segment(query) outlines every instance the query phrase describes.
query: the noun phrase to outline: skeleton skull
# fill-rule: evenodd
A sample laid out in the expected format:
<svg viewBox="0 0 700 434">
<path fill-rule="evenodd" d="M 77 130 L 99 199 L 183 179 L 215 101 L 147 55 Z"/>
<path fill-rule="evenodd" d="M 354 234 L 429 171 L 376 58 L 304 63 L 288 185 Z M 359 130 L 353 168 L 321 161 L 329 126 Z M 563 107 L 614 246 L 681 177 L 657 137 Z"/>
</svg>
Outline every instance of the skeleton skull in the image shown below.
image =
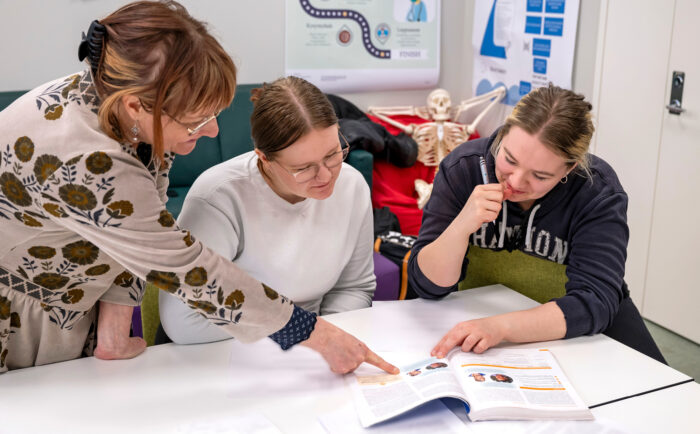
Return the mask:
<svg viewBox="0 0 700 434">
<path fill-rule="evenodd" d="M 428 95 L 427 102 L 428 108 L 433 120 L 439 122 L 445 121 L 450 119 L 451 100 L 448 92 L 443 89 L 436 89 Z"/>
</svg>

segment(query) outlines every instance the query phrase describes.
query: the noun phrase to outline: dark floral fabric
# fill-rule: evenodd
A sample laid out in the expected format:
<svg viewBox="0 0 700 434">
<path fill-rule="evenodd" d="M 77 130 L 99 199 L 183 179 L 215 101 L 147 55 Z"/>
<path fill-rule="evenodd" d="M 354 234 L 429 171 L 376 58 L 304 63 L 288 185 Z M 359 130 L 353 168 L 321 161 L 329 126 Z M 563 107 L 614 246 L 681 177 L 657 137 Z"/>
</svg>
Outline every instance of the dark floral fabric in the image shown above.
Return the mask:
<svg viewBox="0 0 700 434">
<path fill-rule="evenodd" d="M 14 148 L 15 154 L 20 161 L 25 163 L 31 160 L 34 152 L 34 145 L 32 141 L 26 135 L 17 139 L 15 143 Z"/>
<path fill-rule="evenodd" d="M 87 241 L 82 240 L 67 245 L 62 248 L 63 257 L 74 264 L 85 265 L 94 263 L 99 254 L 99 249 L 93 244 Z"/>
<path fill-rule="evenodd" d="M 135 306 L 141 302 L 147 282 L 178 297 L 243 341 L 262 338 L 283 327 L 293 312 L 290 301 L 243 273 L 231 263 L 205 248 L 187 231 L 180 228 L 165 207 L 168 175 L 174 156 L 168 153 L 163 160 L 153 157 L 142 161 L 132 143 L 115 141 L 100 130 L 97 115 L 100 102 L 88 70 L 44 85 L 27 93 L 0 114 L 0 240 L 0 298 L 0 316 L 0 346 L 0 356 L 11 366 L 21 348 L 11 348 L 10 332 L 23 334 L 25 341 L 41 341 L 42 327 L 27 327 L 22 313 L 13 306 L 21 305 L 21 309 L 37 309 L 59 329 L 72 331 L 76 334 L 61 335 L 61 345 L 91 354 L 94 327 L 83 323 L 94 320 L 96 303 L 102 301 Z M 56 361 L 51 354 L 37 354 L 35 362 L 50 363 Z"/>
<path fill-rule="evenodd" d="M 160 213 L 160 218 L 159 216 L 158 222 L 164 227 L 170 227 L 174 226 L 175 222 L 175 221 L 170 213 L 166 210 L 162 210 Z"/>
<path fill-rule="evenodd" d="M 0 189 L 7 200 L 21 207 L 26 207 L 32 204 L 31 197 L 24 184 L 15 174 L 8 172 L 0 174 Z"/>
</svg>

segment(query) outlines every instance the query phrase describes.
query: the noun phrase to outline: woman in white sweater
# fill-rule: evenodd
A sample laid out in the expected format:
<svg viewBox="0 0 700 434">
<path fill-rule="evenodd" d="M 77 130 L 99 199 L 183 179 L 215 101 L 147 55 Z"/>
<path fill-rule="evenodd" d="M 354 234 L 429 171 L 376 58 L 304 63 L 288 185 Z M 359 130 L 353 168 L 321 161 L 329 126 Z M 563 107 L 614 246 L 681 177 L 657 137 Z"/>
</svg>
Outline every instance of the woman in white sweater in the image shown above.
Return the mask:
<svg viewBox="0 0 700 434">
<path fill-rule="evenodd" d="M 253 92 L 254 110 L 250 121 L 255 150 L 210 168 L 198 178 L 188 193 L 178 223 L 214 251 L 230 259 L 240 268 L 290 298 L 298 306 L 321 315 L 369 307 L 375 288 L 372 251 L 373 226 L 369 188 L 359 172 L 343 162 L 349 150 L 347 142 L 339 131 L 334 109 L 320 90 L 301 78 L 286 76 Z M 172 295 L 161 293 L 160 298 L 160 316 L 165 331 L 174 342 L 182 344 L 210 342 L 231 337 Z"/>
</svg>

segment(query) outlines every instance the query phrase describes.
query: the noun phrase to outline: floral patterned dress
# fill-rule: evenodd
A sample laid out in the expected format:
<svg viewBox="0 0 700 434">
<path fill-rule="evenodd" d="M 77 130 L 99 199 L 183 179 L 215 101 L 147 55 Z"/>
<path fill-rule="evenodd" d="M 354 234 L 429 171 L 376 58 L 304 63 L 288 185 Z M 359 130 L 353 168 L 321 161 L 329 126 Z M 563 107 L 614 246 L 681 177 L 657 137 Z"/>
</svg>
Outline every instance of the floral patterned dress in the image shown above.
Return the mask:
<svg viewBox="0 0 700 434">
<path fill-rule="evenodd" d="M 27 93 L 0 113 L 0 371 L 56 362 L 92 355 L 95 339 L 97 301 L 105 301 L 125 305 L 139 305 L 146 281 L 173 294 L 241 341 L 253 341 L 269 335 L 285 326 L 292 313 L 293 305 L 284 297 L 245 274 L 229 261 L 212 252 L 179 227 L 165 207 L 168 170 L 174 155 L 167 155 L 162 165 L 153 160 L 144 164 L 131 144 L 114 141 L 100 130 L 96 113 L 99 102 L 89 71 L 85 71 L 41 86 Z"/>
</svg>

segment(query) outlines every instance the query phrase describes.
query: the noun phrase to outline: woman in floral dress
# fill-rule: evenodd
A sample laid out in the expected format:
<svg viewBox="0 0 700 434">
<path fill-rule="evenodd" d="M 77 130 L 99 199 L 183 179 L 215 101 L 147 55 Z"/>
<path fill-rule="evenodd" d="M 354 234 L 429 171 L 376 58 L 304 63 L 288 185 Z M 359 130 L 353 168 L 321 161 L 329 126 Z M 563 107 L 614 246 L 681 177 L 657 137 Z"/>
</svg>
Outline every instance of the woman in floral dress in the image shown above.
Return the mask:
<svg viewBox="0 0 700 434">
<path fill-rule="evenodd" d="M 89 70 L 36 87 L 0 113 L 0 333 L 0 372 L 98 354 L 103 343 L 120 345 L 103 347 L 105 358 L 124 358 L 139 352 L 139 342 L 119 340 L 127 334 L 123 327 L 134 305 L 139 305 L 146 281 L 174 295 L 238 339 L 247 343 L 269 336 L 285 349 L 299 342 L 321 353 L 335 372 L 349 372 L 365 361 L 392 372 L 396 369 L 377 356 L 357 339 L 293 304 L 283 296 L 239 270 L 233 263 L 209 250 L 177 225 L 165 207 L 168 171 L 174 155 L 191 153 L 199 137 L 218 135 L 217 114 L 231 103 L 235 88 L 235 65 L 214 38 L 176 2 L 144 2 L 129 3 L 99 22 L 94 21 L 80 48 L 80 58 L 87 58 Z"/>
</svg>

